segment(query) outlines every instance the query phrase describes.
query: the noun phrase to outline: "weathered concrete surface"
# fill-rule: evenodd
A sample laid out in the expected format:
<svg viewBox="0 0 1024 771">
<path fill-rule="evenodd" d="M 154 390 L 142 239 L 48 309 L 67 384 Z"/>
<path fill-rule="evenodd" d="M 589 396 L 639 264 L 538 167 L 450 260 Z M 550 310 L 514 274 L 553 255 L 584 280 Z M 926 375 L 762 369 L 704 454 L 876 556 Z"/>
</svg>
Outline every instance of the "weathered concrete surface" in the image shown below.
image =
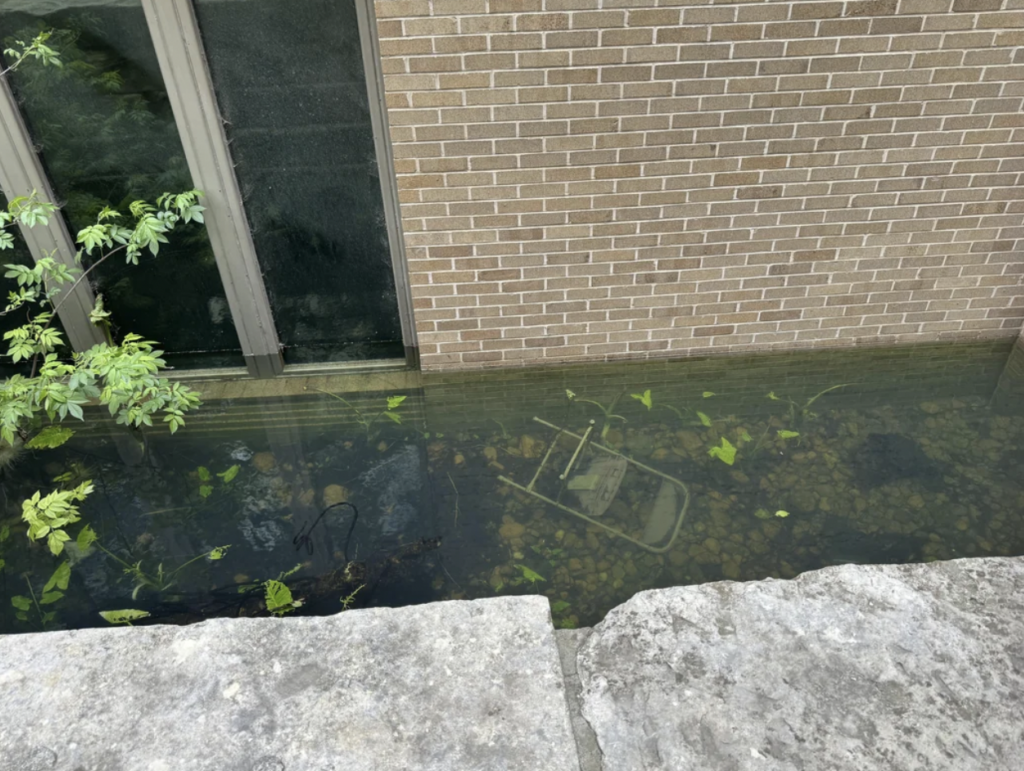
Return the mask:
<svg viewBox="0 0 1024 771">
<path fill-rule="evenodd" d="M 564 695 L 562 674 L 545 597 L 517 597 L 389 609 L 351 611 L 327 618 L 218 620 L 187 627 L 114 628 L 0 638 L 0 770 L 5 771 L 265 771 L 577 771 L 576 751 Z"/>
<path fill-rule="evenodd" d="M 580 771 L 603 771 L 601 757 L 595 734 L 582 715 L 579 697 L 582 688 L 577 669 L 578 650 L 580 646 L 593 631 L 589 629 L 556 630 L 555 635 L 565 679 L 565 689 L 571 720 L 572 727 L 576 740 Z"/>
<path fill-rule="evenodd" d="M 577 663 L 582 685 L 582 711 L 596 733 L 606 770 L 756 771 L 1019 771 L 1024 768 L 1024 559 L 981 559 L 908 566 L 843 566 L 805 574 L 792 581 L 726 582 L 645 592 L 612 611 L 581 645 Z"/>
</svg>

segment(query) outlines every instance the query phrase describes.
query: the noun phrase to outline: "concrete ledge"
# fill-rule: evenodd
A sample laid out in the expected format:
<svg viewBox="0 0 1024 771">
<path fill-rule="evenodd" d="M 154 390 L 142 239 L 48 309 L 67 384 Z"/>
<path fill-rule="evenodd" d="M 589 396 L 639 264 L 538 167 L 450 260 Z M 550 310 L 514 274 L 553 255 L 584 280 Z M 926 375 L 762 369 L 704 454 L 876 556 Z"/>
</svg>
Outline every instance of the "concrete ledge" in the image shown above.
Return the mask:
<svg viewBox="0 0 1024 771">
<path fill-rule="evenodd" d="M 807 573 L 792 581 L 728 582 L 644 592 L 612 611 L 581 646 L 576 665 L 582 682 L 582 711 L 595 732 L 606 771 L 741 771 L 928 769 L 932 771 L 1020 771 L 1024 766 L 1024 559 L 973 559 L 909 566 L 844 566 Z"/>
<path fill-rule="evenodd" d="M 893 771 L 1019 771 L 1024 768 L 1024 558 L 1007 558 L 901 566 L 846 566 L 809 573 L 791 581 L 727 582 L 644 592 L 613 611 L 594 630 L 553 631 L 545 597 L 517 597 L 347 612 L 327 618 L 218 620 L 187 627 L 152 626 L 0 637 L 0 771 L 667 771 Z"/>
<path fill-rule="evenodd" d="M 359 610 L 322 618 L 217 620 L 186 627 L 160 626 L 87 630 L 0 638 L 0 768 L 7 771 L 433 771 L 500 769 L 504 771 L 575 771 L 578 767 L 547 599 L 538 597 L 516 597 L 391 609 Z"/>
</svg>

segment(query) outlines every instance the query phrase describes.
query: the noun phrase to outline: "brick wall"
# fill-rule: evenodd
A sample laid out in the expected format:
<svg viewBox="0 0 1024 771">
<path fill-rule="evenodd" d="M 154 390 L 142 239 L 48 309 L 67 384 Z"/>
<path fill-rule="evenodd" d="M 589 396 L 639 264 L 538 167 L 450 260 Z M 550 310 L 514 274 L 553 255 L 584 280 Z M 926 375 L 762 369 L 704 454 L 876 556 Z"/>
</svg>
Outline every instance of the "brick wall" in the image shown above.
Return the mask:
<svg viewBox="0 0 1024 771">
<path fill-rule="evenodd" d="M 375 0 L 381 51 L 423 367 L 433 369 L 629 357 L 664 357 L 723 350 L 1014 337 L 1024 320 L 1024 0 L 887 0 L 730 2 L 726 0 Z"/>
</svg>

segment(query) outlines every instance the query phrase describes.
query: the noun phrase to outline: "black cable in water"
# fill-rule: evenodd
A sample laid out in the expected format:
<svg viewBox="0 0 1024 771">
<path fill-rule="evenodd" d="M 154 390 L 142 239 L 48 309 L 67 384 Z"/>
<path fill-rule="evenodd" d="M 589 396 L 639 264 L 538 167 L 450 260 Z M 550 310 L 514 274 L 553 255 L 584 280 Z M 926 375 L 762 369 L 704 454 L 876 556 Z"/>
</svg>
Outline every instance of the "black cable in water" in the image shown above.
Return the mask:
<svg viewBox="0 0 1024 771">
<path fill-rule="evenodd" d="M 304 525 L 293 539 L 293 544 L 297 550 L 305 546 L 308 555 L 312 555 L 314 550 L 314 545 L 311 539 L 312 533 L 316 526 L 331 509 L 342 506 L 347 506 L 351 508 L 354 514 L 350 527 L 346 536 L 344 547 L 344 557 L 347 565 L 349 561 L 348 552 L 349 543 L 358 517 L 358 510 L 354 505 L 346 501 L 342 501 L 328 506 L 324 509 L 308 528 Z"/>
</svg>

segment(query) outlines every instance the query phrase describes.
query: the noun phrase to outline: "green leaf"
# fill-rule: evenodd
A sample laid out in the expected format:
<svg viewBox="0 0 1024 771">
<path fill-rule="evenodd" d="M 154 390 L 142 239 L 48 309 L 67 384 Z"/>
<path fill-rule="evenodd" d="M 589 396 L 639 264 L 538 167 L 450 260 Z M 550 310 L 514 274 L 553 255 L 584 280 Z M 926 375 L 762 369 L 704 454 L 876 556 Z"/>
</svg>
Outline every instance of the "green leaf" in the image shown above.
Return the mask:
<svg viewBox="0 0 1024 771">
<path fill-rule="evenodd" d="M 79 533 L 76 540 L 76 544 L 79 550 L 83 552 L 88 549 L 91 544 L 97 540 L 97 535 L 90 525 L 86 525 Z"/>
<path fill-rule="evenodd" d="M 32 606 L 30 598 L 18 595 L 11 597 L 11 604 L 17 609 L 23 611 L 28 611 Z"/>
<path fill-rule="evenodd" d="M 74 435 L 74 431 L 63 426 L 51 425 L 44 428 L 29 441 L 25 446 L 30 449 L 52 449 L 60 446 L 67 442 Z"/>
<path fill-rule="evenodd" d="M 702 395 L 705 399 L 715 396 L 715 392 L 709 391 L 704 391 Z"/>
<path fill-rule="evenodd" d="M 775 516 L 781 518 L 785 518 L 789 516 L 790 515 L 788 511 L 782 510 L 778 510 L 775 512 Z"/>
<path fill-rule="evenodd" d="M 401 396 L 391 396 L 387 398 L 387 410 L 394 410 L 404 402 L 408 397 L 403 395 Z"/>
<path fill-rule="evenodd" d="M 576 395 L 573 391 L 569 389 L 565 389 L 565 393 L 567 397 L 570 401 L 574 399 Z"/>
<path fill-rule="evenodd" d="M 240 465 L 232 465 L 230 468 L 223 472 L 218 473 L 217 476 L 221 478 L 224 483 L 230 483 L 238 474 L 240 470 Z"/>
<path fill-rule="evenodd" d="M 774 401 L 778 401 L 781 400 L 780 397 L 776 396 L 776 395 L 773 390 L 772 392 L 767 393 L 767 398 Z"/>
<path fill-rule="evenodd" d="M 4 559 L 0 558 L 0 570 L 1 570 L 5 567 L 6 563 Z"/>
<path fill-rule="evenodd" d="M 737 449 L 725 437 L 721 437 L 721 446 L 711 448 L 708 453 L 712 457 L 717 458 L 728 465 L 732 466 L 735 460 Z"/>
<path fill-rule="evenodd" d="M 44 592 L 40 600 L 40 605 L 52 604 L 60 600 L 64 595 L 64 593 L 60 591 L 53 591 L 51 592 Z"/>
<path fill-rule="evenodd" d="M 796 431 L 786 430 L 778 430 L 777 434 L 780 438 L 785 439 L 799 437 L 800 433 Z"/>
<path fill-rule="evenodd" d="M 151 613 L 141 610 L 128 609 L 124 610 L 102 611 L 99 614 L 102 618 L 112 624 L 118 625 L 121 624 L 131 624 L 131 622 L 149 617 Z"/>
<path fill-rule="evenodd" d="M 6 541 L 10 535 L 10 526 L 4 525 L 0 527 L 0 542 Z"/>
<path fill-rule="evenodd" d="M 201 466 L 197 468 L 197 473 L 200 480 L 204 482 L 210 481 L 212 477 L 210 472 L 205 466 Z"/>
<path fill-rule="evenodd" d="M 201 485 L 199 488 L 199 494 L 201 498 L 206 499 L 212 494 L 214 490 L 213 486 L 209 485 Z"/>
<path fill-rule="evenodd" d="M 64 530 L 52 530 L 47 536 L 47 544 L 52 553 L 58 557 L 63 551 L 65 542 L 71 539 Z"/>
<path fill-rule="evenodd" d="M 401 424 L 402 422 L 400 415 L 394 412 L 386 412 L 383 414 L 397 424 Z"/>
<path fill-rule="evenodd" d="M 211 550 L 208 555 L 209 559 L 214 561 L 222 559 L 225 555 L 230 546 L 226 545 L 221 547 L 217 547 Z"/>
<path fill-rule="evenodd" d="M 704 426 L 708 427 L 712 427 L 712 422 L 709 416 L 702 412 L 698 412 L 696 413 L 700 421 Z"/>
<path fill-rule="evenodd" d="M 562 600 L 551 603 L 551 609 L 553 613 L 561 613 L 569 609 L 572 606 L 569 602 Z"/>
<path fill-rule="evenodd" d="M 740 440 L 744 442 L 748 442 L 752 441 L 752 438 L 748 431 L 743 430 L 740 436 Z"/>
<path fill-rule="evenodd" d="M 520 564 L 515 565 L 521 572 L 524 578 L 532 584 L 541 581 L 545 581 L 547 580 L 527 566 Z"/>
<path fill-rule="evenodd" d="M 48 592 L 55 587 L 61 590 L 67 590 L 71 573 L 70 563 L 65 561 L 58 567 L 43 588 L 43 593 Z"/>
<path fill-rule="evenodd" d="M 264 584 L 265 590 L 265 600 L 268 611 L 279 615 L 290 612 L 301 605 L 293 599 L 290 589 L 283 582 L 275 580 L 269 580 Z"/>
<path fill-rule="evenodd" d="M 641 402 L 648 410 L 652 410 L 653 403 L 650 389 L 646 389 L 642 394 L 631 394 L 631 397 Z"/>
<path fill-rule="evenodd" d="M 111 314 L 110 312 L 105 310 L 102 295 L 96 295 L 96 303 L 89 315 L 90 322 L 94 325 L 101 325 L 106 323 Z"/>
</svg>

